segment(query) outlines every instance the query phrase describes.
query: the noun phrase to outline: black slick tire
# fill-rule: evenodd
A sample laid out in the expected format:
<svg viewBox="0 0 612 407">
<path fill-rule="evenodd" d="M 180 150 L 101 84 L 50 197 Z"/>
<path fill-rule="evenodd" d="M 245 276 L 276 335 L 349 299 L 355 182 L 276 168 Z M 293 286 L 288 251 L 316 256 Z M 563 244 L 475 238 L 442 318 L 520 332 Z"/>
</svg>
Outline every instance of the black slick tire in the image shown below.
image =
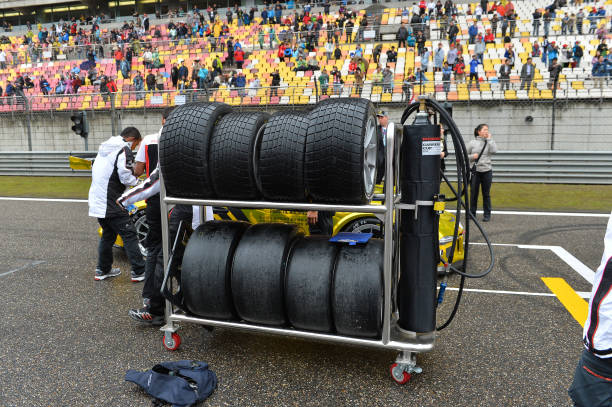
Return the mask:
<svg viewBox="0 0 612 407">
<path fill-rule="evenodd" d="M 164 182 L 169 196 L 201 198 L 211 198 L 215 196 L 210 179 L 209 168 L 209 143 L 213 128 L 219 119 L 232 111 L 231 107 L 222 103 L 192 103 L 178 106 L 166 120 L 159 141 L 159 164 L 164 178 Z"/>
<path fill-rule="evenodd" d="M 221 118 L 215 127 L 211 136 L 209 154 L 210 175 L 213 188 L 217 197 L 228 199 L 256 199 L 259 195 L 255 179 L 254 168 L 254 148 L 256 139 L 269 117 L 268 113 L 258 112 L 229 113 Z"/>
<path fill-rule="evenodd" d="M 244 234 L 234 254 L 231 278 L 232 294 L 235 307 L 239 317 L 248 322 L 266 325 L 286 325 L 286 319 L 284 304 L 284 288 L 286 261 L 291 245 L 297 234 L 297 226 L 286 224 L 269 224 L 263 223 L 251 226 Z"/>
<path fill-rule="evenodd" d="M 292 249 L 287 265 L 285 299 L 287 314 L 290 324 L 297 329 L 324 332 L 333 332 L 333 319 L 331 309 L 331 295 L 332 279 L 337 249 L 336 245 L 329 242 L 327 236 L 312 236 L 298 239 Z"/>
<path fill-rule="evenodd" d="M 382 313 L 384 289 L 383 284 L 383 264 L 384 244 L 382 239 L 370 239 L 367 244 L 354 246 L 343 245 L 338 252 L 333 282 L 332 308 L 335 327 L 338 334 L 349 336 L 374 338 L 379 337 L 382 331 Z"/>
<path fill-rule="evenodd" d="M 210 221 L 199 226 L 191 236 L 187 244 L 183 258 L 181 274 L 181 289 L 183 293 L 186 308 L 195 315 L 208 318 L 226 320 L 237 318 L 231 294 L 231 269 L 234 252 L 243 234 L 251 224 L 244 222 L 220 221 Z"/>
<path fill-rule="evenodd" d="M 270 200 L 304 201 L 306 197 L 306 188 L 304 180 L 304 163 L 307 131 L 309 122 L 307 114 L 281 112 L 273 115 L 268 122 L 258 144 L 256 153 L 257 157 L 256 173 L 259 188 L 264 198 Z"/>
<path fill-rule="evenodd" d="M 305 167 L 306 186 L 313 201 L 317 202 L 362 204 L 370 200 L 373 194 L 376 177 L 377 137 L 377 124 L 373 105 L 369 100 L 358 98 L 339 98 L 317 105 L 309 114 L 309 125 L 306 144 Z"/>
</svg>

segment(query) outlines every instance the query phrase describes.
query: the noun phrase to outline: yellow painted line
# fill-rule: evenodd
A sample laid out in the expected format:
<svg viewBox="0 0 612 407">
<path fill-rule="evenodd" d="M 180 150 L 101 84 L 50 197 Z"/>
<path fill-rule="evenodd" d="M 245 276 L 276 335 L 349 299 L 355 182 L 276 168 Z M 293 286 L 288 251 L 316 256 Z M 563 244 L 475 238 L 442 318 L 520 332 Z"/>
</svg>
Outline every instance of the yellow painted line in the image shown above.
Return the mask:
<svg viewBox="0 0 612 407">
<path fill-rule="evenodd" d="M 584 327 L 588 313 L 588 302 L 581 298 L 563 278 L 553 278 L 541 277 L 542 281 L 547 285 L 551 292 L 555 294 L 558 299 L 580 325 Z"/>
</svg>

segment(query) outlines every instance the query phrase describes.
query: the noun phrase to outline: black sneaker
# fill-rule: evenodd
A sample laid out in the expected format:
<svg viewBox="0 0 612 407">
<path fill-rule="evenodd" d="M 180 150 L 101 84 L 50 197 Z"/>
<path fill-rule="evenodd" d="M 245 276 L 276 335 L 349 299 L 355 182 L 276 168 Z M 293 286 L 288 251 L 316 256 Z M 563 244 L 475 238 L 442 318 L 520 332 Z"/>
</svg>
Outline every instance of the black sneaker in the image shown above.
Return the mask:
<svg viewBox="0 0 612 407">
<path fill-rule="evenodd" d="M 491 218 L 490 219 L 490 215 L 489 217 L 485 217 L 483 218 L 483 222 L 489 222 Z"/>
<path fill-rule="evenodd" d="M 130 309 L 128 315 L 133 319 L 139 322 L 152 325 L 157 326 L 163 325 L 165 321 L 165 317 L 162 315 L 155 315 L 150 313 L 146 307 L 141 309 Z"/>
<path fill-rule="evenodd" d="M 101 271 L 103 270 L 97 269 L 95 270 L 95 274 L 94 278 L 96 281 L 100 281 L 105 279 L 108 278 L 117 276 L 121 274 L 121 272 L 120 268 L 112 268 L 109 272 L 105 273 Z"/>
<path fill-rule="evenodd" d="M 143 272 L 139 274 L 132 270 L 131 273 L 131 281 L 134 282 L 140 282 L 144 281 L 145 277 L 145 273 Z"/>
</svg>

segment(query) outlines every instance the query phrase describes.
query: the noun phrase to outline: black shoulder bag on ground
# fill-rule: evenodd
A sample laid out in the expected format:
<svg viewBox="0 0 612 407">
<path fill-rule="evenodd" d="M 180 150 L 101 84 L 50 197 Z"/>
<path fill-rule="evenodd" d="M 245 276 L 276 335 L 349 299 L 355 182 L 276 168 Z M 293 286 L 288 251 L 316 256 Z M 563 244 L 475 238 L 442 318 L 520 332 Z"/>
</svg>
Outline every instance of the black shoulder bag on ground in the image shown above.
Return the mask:
<svg viewBox="0 0 612 407">
<path fill-rule="evenodd" d="M 483 153 L 487 145 L 488 140 L 484 139 L 484 144 L 477 158 L 474 162 L 470 170 L 470 179 L 474 176 L 477 171 L 477 164 Z"/>
</svg>

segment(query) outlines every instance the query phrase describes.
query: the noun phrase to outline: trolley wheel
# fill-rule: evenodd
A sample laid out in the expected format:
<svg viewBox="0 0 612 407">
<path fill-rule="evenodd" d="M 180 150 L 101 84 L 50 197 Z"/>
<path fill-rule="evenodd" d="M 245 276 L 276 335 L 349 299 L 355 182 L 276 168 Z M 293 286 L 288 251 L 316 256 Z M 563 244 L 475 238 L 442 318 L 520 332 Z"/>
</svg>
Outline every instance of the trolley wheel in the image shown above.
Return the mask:
<svg viewBox="0 0 612 407">
<path fill-rule="evenodd" d="M 175 332 L 170 334 L 169 333 L 165 333 L 163 337 L 163 344 L 166 349 L 170 351 L 174 351 L 178 349 L 181 343 L 181 339 L 178 333 Z"/>
<path fill-rule="evenodd" d="M 390 367 L 390 373 L 393 380 L 397 383 L 401 385 L 406 384 L 411 378 L 411 374 L 401 369 L 398 365 L 398 363 L 393 363 Z"/>
</svg>

